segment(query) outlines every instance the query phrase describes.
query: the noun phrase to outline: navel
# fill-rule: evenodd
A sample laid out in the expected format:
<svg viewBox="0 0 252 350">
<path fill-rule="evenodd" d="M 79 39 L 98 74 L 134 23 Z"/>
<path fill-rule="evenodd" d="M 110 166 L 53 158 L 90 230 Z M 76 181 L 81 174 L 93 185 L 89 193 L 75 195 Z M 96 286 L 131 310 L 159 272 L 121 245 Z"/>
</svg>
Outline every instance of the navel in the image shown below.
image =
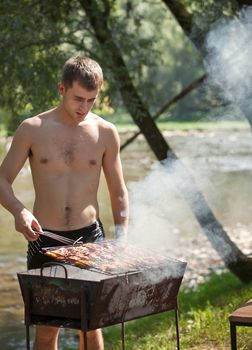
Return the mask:
<svg viewBox="0 0 252 350">
<path fill-rule="evenodd" d="M 67 226 L 70 222 L 70 219 L 72 208 L 68 206 L 65 206 L 64 211 L 65 209 L 65 213 L 64 217 L 65 219 L 65 223 Z"/>
<path fill-rule="evenodd" d="M 90 165 L 96 165 L 97 162 L 95 161 L 97 160 L 91 159 L 89 162 Z"/>
<path fill-rule="evenodd" d="M 40 159 L 40 163 L 44 164 L 48 163 L 48 158 L 43 157 Z"/>
</svg>

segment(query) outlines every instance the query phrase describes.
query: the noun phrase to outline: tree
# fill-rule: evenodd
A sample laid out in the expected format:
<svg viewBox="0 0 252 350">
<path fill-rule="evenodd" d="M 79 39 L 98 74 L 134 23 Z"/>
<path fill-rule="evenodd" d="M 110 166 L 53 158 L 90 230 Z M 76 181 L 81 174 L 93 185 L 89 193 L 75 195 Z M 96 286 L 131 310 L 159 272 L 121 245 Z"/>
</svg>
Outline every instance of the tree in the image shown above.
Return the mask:
<svg viewBox="0 0 252 350">
<path fill-rule="evenodd" d="M 197 187 L 191 174 L 186 168 L 178 159 L 169 145 L 164 139 L 158 130 L 153 120 L 145 107 L 132 83 L 125 63 L 118 48 L 113 40 L 108 24 L 108 20 L 113 2 L 106 0 L 102 2 L 103 6 L 97 0 L 91 3 L 87 0 L 79 0 L 84 9 L 96 34 L 96 36 L 103 49 L 103 51 L 110 63 L 114 67 L 113 71 L 118 83 L 125 104 L 134 120 L 146 138 L 147 141 L 159 160 L 163 161 L 167 158 L 171 162 L 170 167 L 176 162 L 176 166 L 182 168 L 179 174 L 183 173 L 183 181 L 176 176 L 174 177 L 177 187 L 184 198 L 190 206 L 203 230 L 213 246 L 217 251 L 229 269 L 233 272 L 242 280 L 247 282 L 251 280 L 252 272 L 252 263 L 238 248 L 230 239 L 222 226 L 218 221 L 208 205 L 202 194 Z M 154 147 L 157 141 L 159 148 Z"/>
<path fill-rule="evenodd" d="M 0 99 L 1 107 L 5 108 L 11 111 L 11 116 L 9 119 L 8 130 L 10 134 L 16 129 L 19 120 L 17 119 L 21 111 L 28 112 L 32 106 L 37 106 L 33 112 L 37 112 L 46 106 L 50 107 L 53 100 L 57 98 L 57 90 L 53 83 L 59 71 L 59 62 L 63 63 L 64 59 L 64 55 L 59 48 L 59 43 L 60 33 L 62 29 L 62 23 L 55 21 L 55 16 L 48 3 L 24 0 L 18 4 L 15 1 L 7 0 L 0 3 L 0 46 L 1 54 L 0 61 L 2 68 L 0 74 Z M 67 6 L 63 7 L 63 1 L 61 7 L 63 12 L 67 10 Z M 55 1 L 55 6 L 59 5 L 59 1 Z M 60 16 L 60 10 L 57 16 Z"/>
<path fill-rule="evenodd" d="M 59 72 L 59 64 L 56 60 L 64 61 L 72 52 L 96 52 L 97 57 L 106 57 L 101 61 L 113 72 L 125 105 L 129 111 L 133 119 L 139 127 L 158 160 L 163 161 L 168 157 L 171 169 L 175 163 L 182 168 L 183 176 L 191 186 L 191 194 L 187 194 L 187 188 L 180 184 L 185 182 L 175 178 L 176 184 L 181 193 L 189 204 L 207 236 L 226 264 L 241 280 L 247 281 L 251 279 L 252 264 L 242 253 L 229 238 L 207 204 L 204 197 L 198 189 L 190 173 L 177 158 L 175 154 L 157 127 L 133 82 L 125 61 L 111 30 L 111 23 L 117 0 L 95 0 L 91 2 L 87 0 L 82 0 L 69 2 L 65 0 L 52 2 L 35 1 L 23 0 L 25 7 L 21 17 L 17 15 L 17 8 L 13 8 L 13 1 L 7 1 L 2 4 L 4 24 L 1 25 L 4 32 L 2 36 L 2 48 L 7 56 L 5 45 L 8 35 L 15 38 L 16 26 L 19 30 L 20 38 L 15 44 L 15 49 L 19 54 L 14 59 L 15 69 L 8 63 L 0 79 L 12 77 L 17 83 L 15 91 L 16 95 L 23 94 L 23 98 L 19 99 L 20 103 L 30 103 L 25 97 L 31 97 L 34 92 L 34 85 L 30 84 L 30 80 L 38 82 L 37 71 L 41 68 L 46 79 L 50 77 L 50 73 L 54 75 Z M 219 248 L 219 242 L 224 242 L 227 249 L 224 253 Z M 55 63 L 55 71 L 50 71 L 47 66 L 52 67 Z M 48 98 L 52 101 L 56 94 L 56 89 L 54 94 Z M 11 22 L 11 30 L 6 32 L 5 27 L 9 27 Z M 185 18 L 188 13 L 185 12 L 181 18 Z M 40 23 L 39 32 L 36 23 Z M 38 91 L 38 99 L 42 95 Z M 32 28 L 32 34 L 27 27 Z M 192 195 L 198 200 L 192 200 Z M 13 86 L 8 80 L 9 87 Z M 26 22 L 26 17 L 31 18 Z M 25 96 L 24 91 L 29 92 Z M 86 40 L 91 37 L 92 41 Z M 47 59 L 50 64 L 46 65 Z M 34 16 L 30 15 L 31 10 Z M 34 66 L 35 62 L 38 66 Z"/>
<path fill-rule="evenodd" d="M 186 35 L 192 42 L 200 53 L 204 56 L 205 52 L 205 46 L 204 46 L 206 37 L 213 24 L 217 22 L 221 18 L 232 18 L 240 12 L 245 6 L 252 5 L 252 1 L 248 0 L 241 0 L 237 1 L 233 0 L 227 0 L 212 3 L 211 1 L 200 2 L 193 13 L 188 11 L 188 4 L 182 0 L 175 1 L 173 0 L 162 0 L 174 16 Z M 252 127 L 252 122 L 250 102 L 251 97 L 249 91 L 247 91 L 248 97 L 248 103 L 238 103 L 238 106 Z"/>
<path fill-rule="evenodd" d="M 197 49 L 203 52 L 204 48 L 205 38 L 211 27 L 211 25 L 219 19 L 225 17 L 231 17 L 235 14 L 238 9 L 236 1 L 234 0 L 213 1 L 209 0 L 196 2 L 197 1 L 179 0 L 162 0 L 163 2 L 171 12 L 185 33 L 190 39 Z M 240 1 L 242 4 L 243 0 Z"/>
<path fill-rule="evenodd" d="M 144 135 L 149 145 L 157 157 L 160 161 L 166 158 L 169 150 L 170 149 L 142 101 L 130 77 L 127 67 L 119 49 L 113 39 L 108 24 L 108 19 L 114 1 L 103 1 L 102 7 L 98 1 L 79 0 L 81 5 L 85 11 L 96 34 L 97 39 L 101 45 L 109 63 L 111 69 L 116 77 L 121 94 L 125 105 L 135 122 L 137 124 Z"/>
</svg>

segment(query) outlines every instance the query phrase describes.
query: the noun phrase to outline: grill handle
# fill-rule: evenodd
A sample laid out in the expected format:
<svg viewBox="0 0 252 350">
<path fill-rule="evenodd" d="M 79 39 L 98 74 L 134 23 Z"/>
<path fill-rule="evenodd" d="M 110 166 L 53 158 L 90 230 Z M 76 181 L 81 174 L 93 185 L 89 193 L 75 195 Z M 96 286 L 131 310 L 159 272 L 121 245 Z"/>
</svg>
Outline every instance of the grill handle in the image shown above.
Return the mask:
<svg viewBox="0 0 252 350">
<path fill-rule="evenodd" d="M 46 267 L 59 266 L 63 268 L 65 272 L 65 278 L 68 279 L 68 273 L 66 268 L 63 264 L 56 262 L 47 262 L 43 264 L 40 270 L 40 276 L 43 276 L 43 269 Z"/>
</svg>

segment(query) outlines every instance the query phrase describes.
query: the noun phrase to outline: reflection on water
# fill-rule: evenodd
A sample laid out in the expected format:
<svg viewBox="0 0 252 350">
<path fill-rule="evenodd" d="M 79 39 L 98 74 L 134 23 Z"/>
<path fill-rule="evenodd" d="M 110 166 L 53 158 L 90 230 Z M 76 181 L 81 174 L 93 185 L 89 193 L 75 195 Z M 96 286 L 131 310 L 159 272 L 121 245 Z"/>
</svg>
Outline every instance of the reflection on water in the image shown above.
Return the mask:
<svg viewBox="0 0 252 350">
<path fill-rule="evenodd" d="M 252 135 L 249 130 L 237 132 L 179 133 L 167 133 L 166 137 L 177 154 L 193 172 L 198 183 L 219 220 L 226 226 L 232 227 L 240 223 L 245 226 L 250 224 L 252 208 L 251 200 L 252 196 L 251 174 L 252 170 Z M 23 324 L 23 305 L 15 272 L 26 270 L 26 243 L 22 236 L 14 230 L 13 218 L 8 212 L 0 208 L 0 275 L 1 279 L 0 292 L 0 349 L 25 349 L 25 328 Z M 141 138 L 122 152 L 122 158 L 126 182 L 129 184 L 133 182 L 140 181 L 147 175 L 156 161 L 153 155 L 144 141 Z M 198 226 L 189 209 L 180 207 L 172 218 L 173 224 L 184 238 L 200 231 Z M 28 208 L 32 208 L 34 194 L 32 189 L 31 178 L 28 165 L 21 173 L 16 180 L 14 186 L 16 195 Z M 106 231 L 110 234 L 110 229 L 112 222 L 108 193 L 106 189 L 104 178 L 102 178 L 99 195 L 101 216 Z M 72 331 L 64 330 L 61 338 L 62 350 L 69 343 L 77 342 Z M 178 195 L 172 192 L 167 194 L 171 206 L 178 202 Z M 150 225 L 156 225 L 153 221 Z M 3 150 L 6 145 L 2 145 Z"/>
</svg>

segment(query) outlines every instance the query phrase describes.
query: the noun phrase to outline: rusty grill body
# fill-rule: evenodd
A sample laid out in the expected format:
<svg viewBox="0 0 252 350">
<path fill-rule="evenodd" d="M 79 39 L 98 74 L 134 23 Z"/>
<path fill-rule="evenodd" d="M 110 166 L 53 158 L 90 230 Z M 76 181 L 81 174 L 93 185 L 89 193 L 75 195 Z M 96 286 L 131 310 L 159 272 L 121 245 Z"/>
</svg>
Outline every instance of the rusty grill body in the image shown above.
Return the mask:
<svg viewBox="0 0 252 350">
<path fill-rule="evenodd" d="M 25 272 L 17 273 L 25 306 L 25 323 L 27 327 L 27 349 L 29 349 L 29 324 L 39 324 L 70 328 L 81 329 L 84 333 L 88 331 L 120 323 L 142 317 L 165 311 L 178 309 L 177 300 L 178 293 L 187 263 L 168 258 L 165 264 L 151 268 L 119 274 L 111 274 L 77 267 L 66 264 L 53 263 L 40 269 L 29 270 Z M 176 317 L 176 326 L 178 336 L 178 326 Z M 87 349 L 87 342 L 85 341 L 85 349 Z M 177 337 L 177 343 L 179 349 L 179 341 Z"/>
</svg>

